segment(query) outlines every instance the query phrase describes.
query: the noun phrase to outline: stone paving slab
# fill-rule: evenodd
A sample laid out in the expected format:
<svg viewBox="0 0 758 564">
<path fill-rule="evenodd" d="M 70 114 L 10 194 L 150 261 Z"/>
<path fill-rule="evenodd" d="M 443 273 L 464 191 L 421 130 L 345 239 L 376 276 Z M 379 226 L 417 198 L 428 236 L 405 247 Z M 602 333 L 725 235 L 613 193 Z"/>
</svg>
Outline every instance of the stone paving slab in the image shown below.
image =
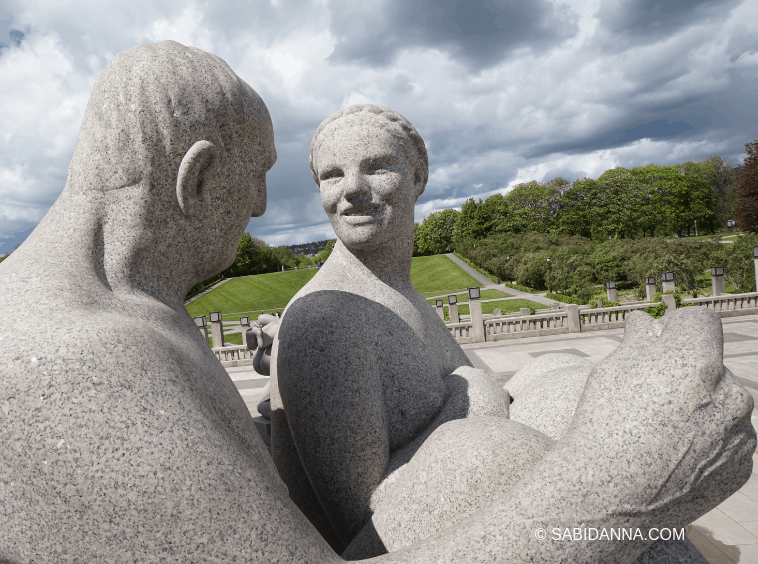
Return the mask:
<svg viewBox="0 0 758 564">
<path fill-rule="evenodd" d="M 738 492 L 688 527 L 688 536 L 708 560 L 710 564 L 758 564 L 758 454 L 753 455 L 753 473 L 750 479 Z M 539 356 L 552 352 L 576 354 L 597 363 L 615 350 L 623 338 L 623 328 L 589 333 L 568 334 L 461 345 L 473 365 L 486 371 L 502 383 L 506 383 L 515 372 Z M 740 380 L 752 394 L 758 407 L 758 319 L 737 317 L 722 319 L 725 337 L 724 363 Z M 226 368 L 254 418 L 258 416 L 256 405 L 269 378 L 256 373 L 251 366 Z M 758 410 L 754 410 L 752 420 L 758 430 Z"/>
</svg>

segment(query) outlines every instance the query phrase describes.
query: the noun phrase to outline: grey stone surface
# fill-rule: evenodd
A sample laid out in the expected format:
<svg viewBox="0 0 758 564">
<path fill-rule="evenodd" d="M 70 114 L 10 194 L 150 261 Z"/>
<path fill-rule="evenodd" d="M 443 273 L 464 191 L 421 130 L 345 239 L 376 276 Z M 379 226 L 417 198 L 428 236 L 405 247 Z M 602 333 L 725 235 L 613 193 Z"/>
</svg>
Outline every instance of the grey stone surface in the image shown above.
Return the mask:
<svg viewBox="0 0 758 564">
<path fill-rule="evenodd" d="M 636 560 L 633 564 L 708 564 L 708 561 L 687 537 L 682 540 L 657 541 Z"/>
<path fill-rule="evenodd" d="M 538 376 L 551 370 L 568 366 L 576 366 L 595 367 L 593 362 L 577 354 L 562 353 L 555 353 L 541 354 L 537 358 L 516 372 L 508 382 L 506 386 L 512 397 L 516 398 L 522 396 L 531 386 L 532 381 Z"/>
<path fill-rule="evenodd" d="M 514 398 L 510 408 L 510 418 L 524 424 L 545 434 L 555 440 L 561 439 L 570 424 L 588 377 L 595 365 L 587 360 L 585 364 L 575 364 L 550 369 L 535 375 L 527 387 L 516 396 L 508 382 L 505 386 Z"/>
<path fill-rule="evenodd" d="M 186 562 L 279 561 L 285 546 L 291 562 L 338 560 L 290 501 L 242 399 L 182 305 L 189 288 L 232 263 L 238 239 L 251 217 L 262 214 L 266 203 L 265 173 L 275 161 L 272 124 L 263 100 L 218 57 L 172 42 L 143 45 L 115 56 L 98 78 L 87 107 L 64 191 L 34 232 L 0 267 L 1 314 L 0 351 L 0 561 L 15 564 L 31 562 Z"/>
<path fill-rule="evenodd" d="M 139 47 L 116 56 L 95 83 L 63 194 L 27 241 L 0 265 L 1 310 L 0 346 L 0 561 L 11 563 L 230 562 L 336 563 L 342 561 L 286 494 L 243 400 L 182 306 L 188 288 L 233 262 L 238 239 L 250 218 L 265 208 L 265 174 L 275 160 L 272 125 L 262 100 L 218 58 L 171 41 Z M 624 343 L 593 371 L 568 431 L 512 489 L 489 495 L 469 518 L 377 560 L 384 563 L 632 562 L 648 546 L 643 540 L 620 543 L 546 542 L 534 537 L 537 526 L 681 526 L 711 508 L 746 480 L 756 437 L 745 417 L 753 404 L 721 363 L 721 325 L 705 308 L 687 308 L 668 316 L 660 337 L 644 314 L 630 316 Z M 293 434 L 300 438 L 310 408 L 315 422 L 329 409 L 340 421 L 323 443 L 303 443 L 303 458 L 333 455 L 366 472 L 423 433 L 446 409 L 468 417 L 466 431 L 472 445 L 487 442 L 475 435 L 490 428 L 476 417 L 516 427 L 506 417 L 492 417 L 508 397 L 468 363 L 425 300 L 408 291 L 413 202 L 419 191 L 414 166 L 370 174 L 380 205 L 354 198 L 352 219 L 340 218 L 343 239 L 321 272 L 343 268 L 343 288 L 313 288 L 290 307 L 326 306 L 325 329 L 354 330 L 350 347 L 326 331 L 322 349 L 309 349 L 312 373 L 327 389 L 293 408 Z M 351 180 L 357 177 L 353 157 L 368 146 L 398 148 L 370 127 L 368 136 L 338 134 L 356 152 L 341 162 Z M 373 304 L 374 332 L 340 312 Z M 451 440 L 462 449 L 456 423 L 434 438 L 438 458 Z M 371 445 L 377 437 L 380 449 L 355 449 L 368 463 L 345 457 L 347 441 Z M 297 398 L 309 385 L 294 372 L 284 394 Z M 297 334 L 297 322 L 283 318 L 277 345 Z M 377 389 L 386 395 L 387 406 L 376 419 Z M 370 479 L 355 474 L 357 500 Z M 374 374 L 356 382 L 327 375 Z M 355 288 L 383 296 L 381 304 L 357 292 Z M 412 195 L 398 193 L 395 173 Z"/>
<path fill-rule="evenodd" d="M 374 106 L 352 106 L 329 117 L 319 128 L 312 141 L 311 164 L 325 210 L 339 239 L 332 254 L 313 279 L 293 298 L 283 316 L 274 348 L 271 393 L 272 417 L 272 453 L 278 469 L 298 505 L 338 550 L 345 547 L 371 516 L 370 500 L 394 454 L 445 421 L 437 417 L 458 399 L 469 404 L 478 392 L 465 386 L 485 386 L 482 402 L 507 415 L 507 395 L 481 371 L 453 393 L 444 380 L 461 366 L 470 369 L 470 363 L 438 315 L 410 283 L 414 203 L 425 187 L 428 171 L 426 149 L 412 126 L 395 112 Z"/>
<path fill-rule="evenodd" d="M 568 429 L 551 448 L 549 438 L 506 417 L 506 404 L 469 363 L 425 300 L 410 285 L 413 203 L 422 190 L 426 171 L 415 139 L 392 129 L 403 119 L 386 109 L 364 106 L 344 109 L 322 123 L 312 142 L 311 164 L 325 210 L 339 239 L 329 260 L 286 308 L 272 353 L 272 455 L 293 499 L 337 551 L 348 543 L 344 556 L 363 558 L 388 552 L 405 563 L 420 558 L 448 562 L 634 562 L 651 544 L 643 540 L 609 543 L 542 541 L 534 537 L 536 527 L 572 526 L 640 527 L 683 526 L 715 506 L 748 479 L 756 439 L 749 418 L 753 400 L 721 363 L 722 340 L 720 322 L 714 313 L 691 308 L 669 315 L 665 328 L 644 313 L 630 315 L 623 344 L 592 371 Z M 506 460 L 514 467 L 501 478 L 516 485 L 483 486 L 477 472 L 496 482 Z M 574 365 L 584 381 L 589 368 L 579 357 Z M 446 490 L 452 496 L 450 504 L 440 501 Z M 458 479 L 448 474 L 459 464 Z M 489 448 L 500 440 L 504 450 Z"/>
</svg>

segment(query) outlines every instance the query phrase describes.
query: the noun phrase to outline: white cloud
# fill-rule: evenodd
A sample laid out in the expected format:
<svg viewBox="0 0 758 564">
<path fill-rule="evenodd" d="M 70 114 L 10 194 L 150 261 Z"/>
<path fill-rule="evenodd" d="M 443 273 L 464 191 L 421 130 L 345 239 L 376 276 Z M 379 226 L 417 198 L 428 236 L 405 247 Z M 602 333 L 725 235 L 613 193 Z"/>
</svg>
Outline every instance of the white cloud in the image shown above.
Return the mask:
<svg viewBox="0 0 758 564">
<path fill-rule="evenodd" d="M 269 243 L 292 243 L 332 237 L 308 168 L 309 143 L 317 125 L 329 114 L 352 103 L 372 103 L 392 108 L 408 118 L 426 141 L 431 161 L 428 188 L 416 211 L 416 219 L 440 209 L 460 206 L 468 196 L 484 197 L 523 181 L 598 176 L 608 168 L 684 162 L 717 154 L 737 160 L 757 129 L 755 77 L 758 69 L 758 2 L 726 3 L 719 13 L 688 12 L 666 33 L 652 34 L 625 21 L 628 2 L 575 1 L 566 5 L 555 1 L 552 16 L 576 24 L 576 33 L 559 44 L 523 41 L 501 56 L 475 68 L 476 53 L 465 53 L 467 39 L 444 30 L 451 42 L 417 41 L 399 26 L 387 25 L 372 45 L 351 44 L 369 54 L 361 60 L 330 58 L 352 33 L 344 16 L 352 10 L 340 0 L 272 0 L 234 5 L 181 2 L 177 0 L 136 0 L 124 5 L 86 1 L 10 0 L 3 5 L 17 27 L 28 31 L 25 41 L 0 53 L 0 108 L 0 238 L 6 219 L 37 221 L 61 191 L 89 92 L 98 73 L 114 54 L 143 42 L 172 39 L 218 54 L 264 98 L 274 123 L 278 162 L 269 174 L 269 211 L 249 225 Z M 371 13 L 400 14 L 406 5 L 399 0 L 382 0 Z M 393 51 L 385 62 L 371 60 L 371 49 Z"/>
</svg>

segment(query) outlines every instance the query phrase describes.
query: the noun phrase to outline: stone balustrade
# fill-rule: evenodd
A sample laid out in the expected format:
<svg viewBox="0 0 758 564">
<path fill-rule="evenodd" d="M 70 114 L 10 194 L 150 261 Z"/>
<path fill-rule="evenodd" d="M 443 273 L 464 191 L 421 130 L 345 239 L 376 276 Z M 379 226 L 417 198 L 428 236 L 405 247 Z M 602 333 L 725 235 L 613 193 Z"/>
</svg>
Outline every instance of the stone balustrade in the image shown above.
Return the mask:
<svg viewBox="0 0 758 564">
<path fill-rule="evenodd" d="M 248 347 L 244 345 L 233 345 L 229 346 L 212 348 L 212 351 L 224 367 L 252 365 L 254 356 L 256 351 L 248 349 Z"/>
<path fill-rule="evenodd" d="M 484 320 L 485 336 L 487 341 L 521 338 L 529 336 L 538 336 L 568 333 L 567 312 L 563 310 L 548 310 L 544 312 L 538 312 L 533 315 L 521 316 L 506 315 L 498 317 L 491 317 Z"/>
<path fill-rule="evenodd" d="M 575 306 L 568 306 L 574 313 L 566 309 L 548 309 L 536 311 L 534 315 L 523 315 L 518 312 L 498 316 L 486 315 L 481 318 L 484 329 L 484 341 L 491 341 L 577 332 L 583 332 L 610 329 L 623 328 L 626 317 L 630 312 L 665 304 L 667 313 L 675 309 L 674 298 L 670 295 L 663 295 L 663 302 L 630 302 L 611 307 L 579 308 Z M 721 317 L 727 317 L 758 314 L 758 292 L 738 294 L 724 294 L 708 297 L 683 299 L 681 305 L 704 306 L 713 310 Z M 459 344 L 477 342 L 474 336 L 474 320 L 469 316 L 462 316 L 459 323 L 445 323 Z"/>
<path fill-rule="evenodd" d="M 630 312 L 656 306 L 662 302 L 638 302 L 633 304 L 623 304 L 619 306 L 606 307 L 602 308 L 588 308 L 580 309 L 579 313 L 582 332 L 608 329 L 623 328 L 626 317 Z"/>
<path fill-rule="evenodd" d="M 735 294 L 722 294 L 715 296 L 696 298 L 682 299 L 682 305 L 689 305 L 704 306 L 716 312 L 721 317 L 728 317 L 746 315 L 758 313 L 758 292 Z"/>
</svg>

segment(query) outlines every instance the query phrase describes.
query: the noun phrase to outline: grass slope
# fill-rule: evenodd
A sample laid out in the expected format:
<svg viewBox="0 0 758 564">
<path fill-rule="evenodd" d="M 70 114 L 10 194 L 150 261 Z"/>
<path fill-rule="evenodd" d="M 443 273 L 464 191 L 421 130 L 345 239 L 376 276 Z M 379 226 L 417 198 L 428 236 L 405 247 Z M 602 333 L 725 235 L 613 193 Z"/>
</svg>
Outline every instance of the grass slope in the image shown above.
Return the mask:
<svg viewBox="0 0 758 564">
<path fill-rule="evenodd" d="M 284 308 L 290 300 L 318 271 L 317 269 L 306 269 L 295 271 L 279 272 L 235 278 L 199 298 L 186 306 L 188 313 L 192 316 L 208 315 L 210 311 L 219 311 L 223 313 L 244 312 Z M 233 320 L 236 316 L 224 317 Z"/>
<path fill-rule="evenodd" d="M 411 267 L 411 281 L 418 291 L 423 293 L 434 291 L 442 293 L 448 290 L 456 290 L 481 285 L 478 281 L 464 271 L 444 255 L 413 257 Z"/>
<path fill-rule="evenodd" d="M 296 293 L 317 273 L 316 268 L 296 271 L 279 272 L 235 278 L 211 291 L 186 306 L 189 316 L 207 315 L 212 311 L 220 311 L 224 320 L 238 320 L 242 312 L 282 310 Z M 411 282 L 421 292 L 440 294 L 450 293 L 481 284 L 445 256 L 416 257 L 412 259 L 411 270 Z M 484 299 L 508 295 L 494 290 L 486 290 L 481 293 Z M 468 300 L 465 293 L 458 301 Z M 258 314 L 252 313 L 250 319 L 257 319 Z"/>
</svg>

